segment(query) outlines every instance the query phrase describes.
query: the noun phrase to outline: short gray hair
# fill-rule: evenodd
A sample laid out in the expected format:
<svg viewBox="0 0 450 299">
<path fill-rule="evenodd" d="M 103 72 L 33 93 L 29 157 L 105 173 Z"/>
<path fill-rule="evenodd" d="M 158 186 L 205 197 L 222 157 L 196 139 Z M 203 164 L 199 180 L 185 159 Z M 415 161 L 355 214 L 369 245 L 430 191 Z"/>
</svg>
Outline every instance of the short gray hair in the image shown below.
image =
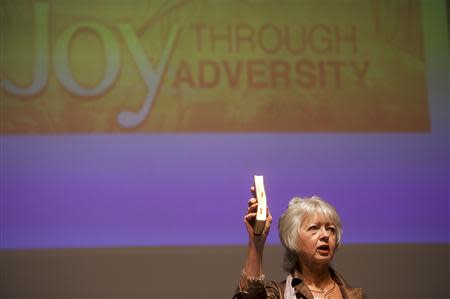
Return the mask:
<svg viewBox="0 0 450 299">
<path fill-rule="evenodd" d="M 289 202 L 288 207 L 279 220 L 278 227 L 280 240 L 285 249 L 283 265 L 284 270 L 291 274 L 299 264 L 298 256 L 299 248 L 298 240 L 300 227 L 306 218 L 317 213 L 321 214 L 327 217 L 332 224 L 336 226 L 337 247 L 339 246 L 342 234 L 342 226 L 340 218 L 334 207 L 319 197 L 317 196 L 314 196 L 305 198 L 295 197 Z"/>
</svg>

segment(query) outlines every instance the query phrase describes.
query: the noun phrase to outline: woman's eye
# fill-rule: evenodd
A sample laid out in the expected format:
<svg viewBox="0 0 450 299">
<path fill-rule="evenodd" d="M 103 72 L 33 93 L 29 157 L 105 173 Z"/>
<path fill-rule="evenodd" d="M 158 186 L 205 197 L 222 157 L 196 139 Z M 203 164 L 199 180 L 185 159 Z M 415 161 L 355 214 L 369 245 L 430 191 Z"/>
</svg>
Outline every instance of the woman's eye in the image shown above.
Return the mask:
<svg viewBox="0 0 450 299">
<path fill-rule="evenodd" d="M 310 225 L 309 230 L 316 230 L 319 228 L 316 226 L 311 226 Z"/>
<path fill-rule="evenodd" d="M 334 233 L 336 230 L 334 227 L 328 227 L 327 229 L 332 232 Z"/>
</svg>

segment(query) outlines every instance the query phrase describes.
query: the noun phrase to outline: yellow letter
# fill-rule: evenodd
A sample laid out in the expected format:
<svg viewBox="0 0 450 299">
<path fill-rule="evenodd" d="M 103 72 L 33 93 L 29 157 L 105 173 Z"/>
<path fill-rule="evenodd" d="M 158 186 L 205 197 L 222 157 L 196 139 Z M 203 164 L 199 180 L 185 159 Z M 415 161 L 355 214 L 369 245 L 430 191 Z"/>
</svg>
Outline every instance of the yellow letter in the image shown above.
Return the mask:
<svg viewBox="0 0 450 299">
<path fill-rule="evenodd" d="M 17 87 L 16 85 L 9 80 L 2 80 L 0 84 L 6 91 L 14 95 L 21 96 L 32 96 L 38 94 L 45 86 L 48 80 L 48 9 L 49 11 L 48 4 L 44 3 L 35 3 L 35 23 L 36 33 L 34 41 L 36 51 L 35 60 L 35 64 L 33 82 L 31 86 L 24 88 Z"/>
</svg>

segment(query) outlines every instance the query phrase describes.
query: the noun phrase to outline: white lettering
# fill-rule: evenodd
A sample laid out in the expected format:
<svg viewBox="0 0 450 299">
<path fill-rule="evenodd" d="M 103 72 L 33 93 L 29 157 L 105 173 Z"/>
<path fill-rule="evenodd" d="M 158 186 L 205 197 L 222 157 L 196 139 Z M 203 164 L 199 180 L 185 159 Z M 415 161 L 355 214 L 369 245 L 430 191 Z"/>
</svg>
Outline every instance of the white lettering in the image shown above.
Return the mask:
<svg viewBox="0 0 450 299">
<path fill-rule="evenodd" d="M 17 96 L 32 96 L 37 94 L 46 86 L 48 79 L 48 60 L 49 62 L 48 53 L 48 5 L 43 3 L 37 3 L 35 6 L 35 36 L 34 43 L 36 52 L 33 79 L 31 86 L 23 88 L 17 86 L 9 80 L 1 80 L 0 86 L 8 92 Z"/>
<path fill-rule="evenodd" d="M 107 90 L 116 79 L 119 71 L 119 47 L 112 32 L 103 25 L 91 22 L 84 22 L 69 26 L 57 41 L 55 47 L 55 51 L 53 59 L 54 69 L 57 76 L 62 85 L 71 93 L 80 96 L 98 96 L 107 91 Z M 103 80 L 98 85 L 93 88 L 85 88 L 79 85 L 73 77 L 70 69 L 69 60 L 69 51 L 68 47 L 71 39 L 76 32 L 85 28 L 92 30 L 99 37 L 105 46 L 106 56 L 106 68 Z"/>
<path fill-rule="evenodd" d="M 150 112 L 154 98 L 161 84 L 161 80 L 171 54 L 173 50 L 178 31 L 175 27 L 171 32 L 156 70 L 153 69 L 149 63 L 142 47 L 140 44 L 132 26 L 128 24 L 121 24 L 119 28 L 126 42 L 141 75 L 148 89 L 148 93 L 142 107 L 138 112 L 126 111 L 122 111 L 118 116 L 118 123 L 123 126 L 129 128 L 135 127 L 141 123 L 147 117 Z"/>
</svg>

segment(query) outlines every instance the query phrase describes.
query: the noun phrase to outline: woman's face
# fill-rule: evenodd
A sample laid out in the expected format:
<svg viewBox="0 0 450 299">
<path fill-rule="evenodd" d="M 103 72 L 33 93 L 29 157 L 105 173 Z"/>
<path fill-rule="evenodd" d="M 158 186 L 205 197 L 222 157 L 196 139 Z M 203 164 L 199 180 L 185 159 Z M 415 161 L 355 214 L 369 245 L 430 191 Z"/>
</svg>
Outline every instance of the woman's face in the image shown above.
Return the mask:
<svg viewBox="0 0 450 299">
<path fill-rule="evenodd" d="M 300 251 L 299 250 L 300 259 L 303 263 L 324 264 L 324 263 L 329 264 L 333 257 L 335 252 L 337 239 L 336 232 L 336 226 L 330 222 L 328 218 L 322 214 L 316 213 L 306 218 L 300 227 L 299 232 L 299 239 L 298 239 Z"/>
</svg>

